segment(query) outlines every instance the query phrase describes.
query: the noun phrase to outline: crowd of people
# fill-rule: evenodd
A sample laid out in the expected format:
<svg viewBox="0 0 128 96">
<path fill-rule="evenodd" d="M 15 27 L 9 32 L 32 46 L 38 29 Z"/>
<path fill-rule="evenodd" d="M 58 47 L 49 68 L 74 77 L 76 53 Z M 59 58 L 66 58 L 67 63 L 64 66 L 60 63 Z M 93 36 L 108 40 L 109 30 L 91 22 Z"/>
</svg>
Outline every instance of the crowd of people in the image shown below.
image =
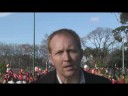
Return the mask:
<svg viewBox="0 0 128 96">
<path fill-rule="evenodd" d="M 9 64 L 6 65 L 7 71 L 6 69 L 6 74 L 3 76 L 2 81 L 1 83 L 4 84 L 29 84 L 41 78 L 47 74 L 48 72 L 48 70 L 41 70 L 40 68 L 36 67 L 35 68 L 35 73 L 33 77 L 33 74 L 30 72 L 25 72 L 24 69 L 21 69 L 17 72 L 15 72 L 11 69 Z M 123 74 L 122 73 L 121 78 L 119 78 L 116 76 L 111 76 L 111 73 L 110 75 L 107 68 L 89 68 L 89 67 L 88 65 L 84 65 L 83 69 L 85 70 L 83 71 L 93 74 L 103 76 L 106 78 L 107 78 L 112 81 L 112 84 L 125 84 L 126 82 L 125 78 L 125 74 Z M 100 72 L 103 71 L 105 72 Z"/>
<path fill-rule="evenodd" d="M 25 72 L 24 69 L 21 68 L 18 72 L 16 72 L 11 69 L 9 64 L 6 65 L 7 71 L 6 69 L 6 74 L 3 75 L 1 83 L 4 84 L 29 84 L 33 82 L 33 81 L 38 79 L 46 75 L 48 71 L 46 70 L 41 70 L 40 68 L 36 67 L 35 66 L 35 71 L 33 76 L 32 72 Z"/>
<path fill-rule="evenodd" d="M 125 78 L 125 74 L 122 74 L 118 76 L 118 75 L 113 74 L 110 72 L 109 72 L 108 68 L 95 68 L 97 67 L 93 68 L 89 68 L 89 66 L 88 65 L 84 65 L 84 71 L 88 72 L 92 74 L 103 76 L 106 78 L 107 78 L 112 81 L 112 84 L 125 84 L 126 82 Z"/>
</svg>

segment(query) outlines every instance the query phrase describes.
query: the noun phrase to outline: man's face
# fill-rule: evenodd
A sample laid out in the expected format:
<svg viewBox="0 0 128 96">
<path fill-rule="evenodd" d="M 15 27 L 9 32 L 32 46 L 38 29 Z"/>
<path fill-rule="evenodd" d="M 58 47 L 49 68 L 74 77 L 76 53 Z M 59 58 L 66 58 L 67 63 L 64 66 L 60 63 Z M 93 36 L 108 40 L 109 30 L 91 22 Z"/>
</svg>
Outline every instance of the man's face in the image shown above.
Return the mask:
<svg viewBox="0 0 128 96">
<path fill-rule="evenodd" d="M 68 77 L 72 76 L 76 74 L 76 72 L 78 72 L 80 67 L 80 63 L 83 55 L 82 52 L 82 50 L 78 48 L 78 46 L 76 42 L 72 36 L 66 35 L 55 35 L 52 39 L 50 44 L 51 50 L 50 58 L 52 62 L 52 63 L 55 67 L 57 71 L 57 73 L 59 76 Z"/>
</svg>

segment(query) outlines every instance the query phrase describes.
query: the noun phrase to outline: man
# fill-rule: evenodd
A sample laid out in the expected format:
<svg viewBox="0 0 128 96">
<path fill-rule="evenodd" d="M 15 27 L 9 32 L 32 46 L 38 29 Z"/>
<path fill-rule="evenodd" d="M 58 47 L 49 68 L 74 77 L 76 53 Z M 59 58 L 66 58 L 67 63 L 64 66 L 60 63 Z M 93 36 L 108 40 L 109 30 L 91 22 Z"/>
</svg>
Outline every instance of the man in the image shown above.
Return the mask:
<svg viewBox="0 0 128 96">
<path fill-rule="evenodd" d="M 46 75 L 40 79 L 32 83 L 49 83 L 66 84 L 68 83 L 73 84 L 79 84 L 96 83 L 112 83 L 107 78 L 96 75 L 94 75 L 90 73 L 85 72 L 80 66 L 81 60 L 83 56 L 83 50 L 81 48 L 81 44 L 79 36 L 73 30 L 67 29 L 61 29 L 52 33 L 48 38 L 48 42 L 49 58 L 55 68 L 55 70 L 50 72 Z"/>
</svg>

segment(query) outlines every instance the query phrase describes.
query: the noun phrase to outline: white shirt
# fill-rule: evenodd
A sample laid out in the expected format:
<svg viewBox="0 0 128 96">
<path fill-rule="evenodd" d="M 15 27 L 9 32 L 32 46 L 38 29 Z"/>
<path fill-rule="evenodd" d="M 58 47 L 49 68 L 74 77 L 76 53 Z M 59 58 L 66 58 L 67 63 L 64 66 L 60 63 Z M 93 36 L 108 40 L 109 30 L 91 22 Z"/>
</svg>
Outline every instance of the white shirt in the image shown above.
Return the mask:
<svg viewBox="0 0 128 96">
<path fill-rule="evenodd" d="M 7 71 L 11 70 L 11 68 L 7 68 L 6 72 L 9 72 Z"/>
<path fill-rule="evenodd" d="M 83 71 L 81 69 L 80 73 L 81 72 L 80 78 L 80 82 L 78 83 L 82 84 L 85 84 L 85 80 Z M 63 83 L 59 76 L 57 74 L 57 78 L 60 84 L 64 84 Z"/>
</svg>

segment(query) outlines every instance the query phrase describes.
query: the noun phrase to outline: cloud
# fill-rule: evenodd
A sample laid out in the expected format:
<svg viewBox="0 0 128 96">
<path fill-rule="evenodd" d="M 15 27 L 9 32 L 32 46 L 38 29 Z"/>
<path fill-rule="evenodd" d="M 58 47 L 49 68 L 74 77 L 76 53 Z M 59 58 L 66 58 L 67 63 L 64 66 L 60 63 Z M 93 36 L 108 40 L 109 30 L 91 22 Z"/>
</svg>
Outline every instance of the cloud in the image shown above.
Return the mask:
<svg viewBox="0 0 128 96">
<path fill-rule="evenodd" d="M 100 18 L 98 17 L 91 17 L 90 21 L 95 23 L 96 21 L 96 23 L 99 22 Z"/>
<path fill-rule="evenodd" d="M 11 15 L 12 13 L 0 12 L 0 17 L 3 17 Z"/>
</svg>

